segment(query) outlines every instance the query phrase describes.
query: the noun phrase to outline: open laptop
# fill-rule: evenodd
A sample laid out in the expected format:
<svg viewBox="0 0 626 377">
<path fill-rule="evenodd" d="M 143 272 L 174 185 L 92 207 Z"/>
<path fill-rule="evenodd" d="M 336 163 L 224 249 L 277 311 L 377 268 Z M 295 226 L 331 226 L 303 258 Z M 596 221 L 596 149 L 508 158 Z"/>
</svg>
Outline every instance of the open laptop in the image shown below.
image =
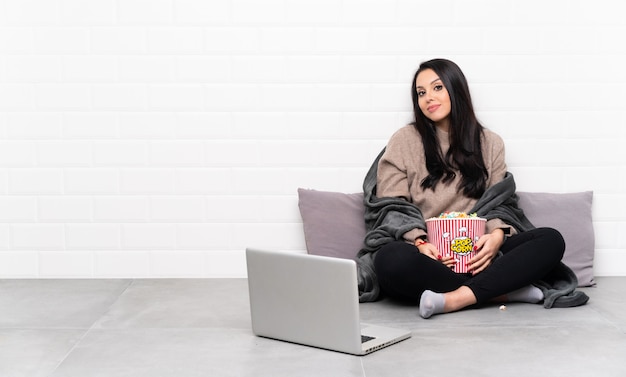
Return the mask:
<svg viewBox="0 0 626 377">
<path fill-rule="evenodd" d="M 248 248 L 246 254 L 252 325 L 255 335 L 321 348 L 358 355 L 367 354 L 410 337 L 411 331 L 364 324 L 360 324 L 356 263 L 352 260 L 289 252 L 270 251 Z"/>
</svg>

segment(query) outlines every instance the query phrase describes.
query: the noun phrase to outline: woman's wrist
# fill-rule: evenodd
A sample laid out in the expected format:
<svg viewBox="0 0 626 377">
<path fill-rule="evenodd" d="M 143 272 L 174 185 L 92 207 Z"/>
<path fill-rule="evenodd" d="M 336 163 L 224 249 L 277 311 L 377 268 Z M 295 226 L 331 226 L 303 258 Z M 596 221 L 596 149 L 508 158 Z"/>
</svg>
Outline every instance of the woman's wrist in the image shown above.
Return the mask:
<svg viewBox="0 0 626 377">
<path fill-rule="evenodd" d="M 427 242 L 427 241 L 422 238 L 417 238 L 414 243 L 415 246 L 419 248 L 419 246 L 423 245 L 429 242 Z"/>
<path fill-rule="evenodd" d="M 495 228 L 491 233 L 493 235 L 497 237 L 501 240 L 501 244 L 505 242 L 506 238 L 506 235 L 503 229 L 499 228 Z"/>
</svg>

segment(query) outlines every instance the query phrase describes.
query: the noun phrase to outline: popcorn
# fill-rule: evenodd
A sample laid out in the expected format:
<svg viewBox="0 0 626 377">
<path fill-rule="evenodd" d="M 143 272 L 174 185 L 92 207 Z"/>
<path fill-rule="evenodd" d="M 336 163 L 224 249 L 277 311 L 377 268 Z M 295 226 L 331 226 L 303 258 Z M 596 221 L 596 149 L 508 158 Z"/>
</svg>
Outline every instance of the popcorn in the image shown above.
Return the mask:
<svg viewBox="0 0 626 377">
<path fill-rule="evenodd" d="M 466 214 L 468 213 L 463 212 L 449 211 L 445 211 L 447 212 L 443 212 L 438 216 L 434 218 L 476 218 L 478 217 L 476 213 Z"/>
<path fill-rule="evenodd" d="M 476 244 L 485 231 L 486 219 L 478 217 L 477 214 L 469 214 L 462 212 L 447 212 L 442 213 L 439 217 L 430 218 L 426 220 L 427 235 L 428 241 L 436 247 L 442 256 L 453 256 L 457 262 L 453 267 L 453 271 L 459 273 L 471 273 L 467 264 L 477 251 Z"/>
</svg>

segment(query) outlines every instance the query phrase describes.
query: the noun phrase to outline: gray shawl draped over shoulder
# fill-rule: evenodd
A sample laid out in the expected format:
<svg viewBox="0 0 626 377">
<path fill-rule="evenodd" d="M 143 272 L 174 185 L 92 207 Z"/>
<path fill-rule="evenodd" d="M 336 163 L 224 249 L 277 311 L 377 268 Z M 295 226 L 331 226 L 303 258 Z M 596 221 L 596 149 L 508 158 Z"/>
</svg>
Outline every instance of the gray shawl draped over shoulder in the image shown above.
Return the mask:
<svg viewBox="0 0 626 377">
<path fill-rule="evenodd" d="M 379 297 L 380 289 L 374 267 L 374 259 L 377 252 L 382 246 L 390 242 L 403 239 L 405 233 L 415 228 L 426 229 L 425 220 L 419 208 L 413 204 L 401 198 L 385 197 L 376 197 L 376 188 L 378 163 L 385 150 L 384 148 L 377 157 L 368 172 L 363 183 L 366 227 L 367 231 L 363 247 L 357 254 L 358 285 L 360 302 L 376 301 Z M 518 205 L 515 182 L 512 174 L 507 172 L 503 180 L 486 190 L 470 212 L 487 219 L 499 218 L 520 232 L 526 231 L 534 228 L 533 224 L 528 220 Z M 586 303 L 590 297 L 580 291 L 576 291 L 578 281 L 573 271 L 562 262 L 541 280 L 533 283 L 544 292 L 544 308 L 580 306 Z"/>
</svg>

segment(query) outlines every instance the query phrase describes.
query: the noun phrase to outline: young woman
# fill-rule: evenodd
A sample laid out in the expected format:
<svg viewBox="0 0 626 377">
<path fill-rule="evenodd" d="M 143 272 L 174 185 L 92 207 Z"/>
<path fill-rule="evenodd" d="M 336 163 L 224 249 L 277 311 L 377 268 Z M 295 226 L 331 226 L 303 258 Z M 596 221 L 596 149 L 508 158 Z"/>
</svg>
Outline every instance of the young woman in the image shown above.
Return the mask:
<svg viewBox="0 0 626 377">
<path fill-rule="evenodd" d="M 534 228 L 516 206 L 515 188 L 512 176 L 507 172 L 503 140 L 481 125 L 475 115 L 466 79 L 458 66 L 449 60 L 435 59 L 421 64 L 413 79 L 412 92 L 415 121 L 397 131 L 391 138 L 370 172 L 375 171 L 375 182 L 365 182 L 368 232 L 365 249 L 359 253 L 360 275 L 371 273 L 376 292 L 363 302 L 378 297 L 378 290 L 390 297 L 418 302 L 420 315 L 426 319 L 435 314 L 456 311 L 471 305 L 495 300 L 538 303 L 545 299 L 544 290 L 532 285 L 560 266 L 565 247 L 561 234 L 553 228 Z M 456 262 L 452 257 L 443 257 L 434 245 L 427 241 L 424 220 L 446 211 L 475 213 L 488 219 L 485 234 L 476 243 L 476 253 L 468 263 L 469 273 L 454 273 L 452 268 Z M 570 280 L 567 295 L 574 290 L 576 283 Z M 579 296 L 576 305 L 586 302 L 588 298 Z M 371 289 L 364 288 L 360 277 L 360 288 L 371 293 Z"/>
</svg>

